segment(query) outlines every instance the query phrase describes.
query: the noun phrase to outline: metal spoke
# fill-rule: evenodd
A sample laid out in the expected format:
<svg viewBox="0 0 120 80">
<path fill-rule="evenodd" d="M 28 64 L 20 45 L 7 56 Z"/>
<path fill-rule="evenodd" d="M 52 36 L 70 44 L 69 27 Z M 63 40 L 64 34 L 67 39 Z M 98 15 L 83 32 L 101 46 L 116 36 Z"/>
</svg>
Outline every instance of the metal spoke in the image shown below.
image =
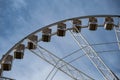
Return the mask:
<svg viewBox="0 0 120 80">
<path fill-rule="evenodd" d="M 101 58 L 100 58 L 96 52 L 90 45 L 87 41 L 82 35 L 83 34 L 77 33 L 73 33 L 71 30 L 70 32 L 73 38 L 77 43 L 80 48 L 85 47 L 80 44 L 84 44 L 89 46 L 87 47 L 82 49 L 83 51 L 91 61 L 93 64 L 97 69 L 103 76 L 105 80 L 117 80 L 117 79 L 110 70 L 104 63 Z"/>
<path fill-rule="evenodd" d="M 76 80 L 87 80 L 85 79 L 90 80 L 94 80 L 94 79 L 87 75 L 83 72 L 74 67 L 68 63 L 56 56 L 52 53 L 44 48 L 40 46 L 38 46 L 36 50 L 31 50 L 31 52 L 32 52 L 39 57 L 43 59 L 49 63 L 54 66 L 58 69 L 66 74 L 72 78 Z M 78 75 L 80 76 L 75 76 Z"/>
<path fill-rule="evenodd" d="M 115 29 L 114 27 L 115 31 L 116 37 L 118 44 L 119 50 L 120 48 L 120 18 L 118 18 L 118 25 L 116 25 Z"/>
</svg>

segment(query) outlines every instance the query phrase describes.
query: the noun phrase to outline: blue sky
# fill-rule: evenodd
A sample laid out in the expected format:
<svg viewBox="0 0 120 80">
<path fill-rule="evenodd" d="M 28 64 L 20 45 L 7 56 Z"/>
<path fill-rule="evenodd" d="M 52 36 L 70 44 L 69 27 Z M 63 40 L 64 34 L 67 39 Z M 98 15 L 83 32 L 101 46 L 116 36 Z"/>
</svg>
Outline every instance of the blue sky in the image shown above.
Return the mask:
<svg viewBox="0 0 120 80">
<path fill-rule="evenodd" d="M 89 15 L 108 14 L 119 15 L 120 13 L 120 9 L 119 11 L 120 5 L 120 0 L 0 0 L 0 44 L 0 51 L 1 51 L 0 55 L 1 57 L 3 53 L 4 54 L 17 42 L 32 32 L 46 25 L 65 19 L 69 18 L 74 17 Z M 49 72 L 49 68 L 51 69 L 52 67 L 42 60 L 40 58 L 40 64 L 38 61 L 39 59 L 35 56 L 31 54 L 31 55 L 25 54 L 29 57 L 27 57 L 22 61 L 18 61 L 18 63 L 14 62 L 16 63 L 12 72 L 7 73 L 7 71 L 5 74 L 11 77 L 15 77 L 18 80 L 40 80 L 39 76 L 43 77 L 42 76 L 42 72 L 43 72 L 43 76 L 45 76 L 45 73 Z M 120 64 L 118 55 L 109 54 L 107 56 L 111 57 L 107 59 L 103 56 L 103 57 L 108 65 L 113 64 L 111 67 L 115 72 L 116 74 L 120 76 L 120 68 L 117 66 Z M 62 80 L 70 79 L 62 73 L 61 72 L 57 73 L 60 74 L 59 77 L 56 74 L 56 80 L 58 79 L 59 80 L 64 79 Z M 35 64 L 36 67 L 37 65 L 37 69 L 41 70 L 41 73 L 38 73 L 38 71 L 33 69 Z M 101 37 L 97 37 L 98 40 L 102 42 L 103 39 Z M 105 39 L 107 43 L 107 41 L 113 38 L 108 36 L 109 37 Z M 38 65 L 43 65 L 46 67 L 40 67 L 40 69 L 39 69 Z M 109 59 L 113 57 L 110 56 L 115 56 L 116 59 L 111 59 L 113 60 Z M 31 79 L 29 79 L 29 72 L 31 72 Z M 62 47 L 57 51 L 61 52 Z M 27 75 L 23 77 L 20 79 L 23 74 Z M 53 42 L 52 45 L 56 46 L 55 42 L 54 44 Z M 109 35 L 109 33 L 106 32 L 106 35 Z M 110 34 L 113 34 L 114 37 L 114 32 L 112 33 L 112 31 Z M 24 64 L 27 63 L 29 64 L 29 66 Z M 89 37 L 89 36 L 87 33 L 86 35 Z M 29 59 L 31 59 L 32 57 L 33 61 Z M 101 35 L 99 32 L 98 35 Z M 65 76 L 62 78 L 63 75 Z M 70 44 L 70 42 L 67 43 Z M 29 53 L 27 50 L 26 53 L 28 52 Z M 87 32 L 90 33 L 92 32 Z"/>
</svg>

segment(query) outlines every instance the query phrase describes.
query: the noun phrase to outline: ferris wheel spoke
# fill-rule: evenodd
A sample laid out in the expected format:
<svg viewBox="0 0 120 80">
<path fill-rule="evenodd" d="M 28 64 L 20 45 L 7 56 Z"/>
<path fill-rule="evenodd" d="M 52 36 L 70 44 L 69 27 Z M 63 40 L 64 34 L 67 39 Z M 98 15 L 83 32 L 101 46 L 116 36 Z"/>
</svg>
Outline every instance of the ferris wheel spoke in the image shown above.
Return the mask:
<svg viewBox="0 0 120 80">
<path fill-rule="evenodd" d="M 0 80 L 16 80 L 11 78 L 5 77 L 0 77 Z"/>
<path fill-rule="evenodd" d="M 49 63 L 54 66 L 58 69 L 66 74 L 72 78 L 76 80 L 86 80 L 84 79 L 91 80 L 95 80 L 83 72 L 79 70 L 73 66 L 63 60 L 52 53 L 46 49 L 40 46 L 36 46 L 38 47 L 34 50 L 29 50 L 39 57 L 43 59 Z"/>
<path fill-rule="evenodd" d="M 120 18 L 118 18 L 118 25 L 114 25 L 117 26 L 113 29 L 115 29 L 116 38 L 118 43 L 119 51 L 120 49 Z"/>
<path fill-rule="evenodd" d="M 94 50 L 87 41 L 82 35 L 83 34 L 77 33 L 73 33 L 71 30 L 70 32 L 73 38 L 76 42 L 80 48 L 85 47 L 80 44 L 82 44 L 89 45 L 88 47 L 82 49 L 83 51 L 91 61 L 93 64 L 102 75 L 103 75 L 104 79 L 109 80 L 117 80 L 117 79 L 107 66 L 106 66 L 102 60 L 98 55 L 95 50 Z"/>
</svg>

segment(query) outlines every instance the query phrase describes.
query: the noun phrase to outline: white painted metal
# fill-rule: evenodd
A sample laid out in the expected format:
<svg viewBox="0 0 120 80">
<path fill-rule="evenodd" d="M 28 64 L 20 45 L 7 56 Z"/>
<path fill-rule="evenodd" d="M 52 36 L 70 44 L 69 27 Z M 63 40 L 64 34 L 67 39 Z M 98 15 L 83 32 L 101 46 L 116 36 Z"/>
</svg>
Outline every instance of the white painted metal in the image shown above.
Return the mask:
<svg viewBox="0 0 120 80">
<path fill-rule="evenodd" d="M 114 29 L 115 29 L 116 38 L 118 43 L 119 51 L 120 49 L 120 18 L 118 18 L 118 25 L 116 25 Z"/>
<path fill-rule="evenodd" d="M 37 48 L 35 50 L 31 50 L 31 52 L 32 52 L 36 55 L 44 60 L 55 67 L 69 76 L 75 80 L 95 80 L 83 72 L 76 68 L 70 64 L 66 62 L 62 59 L 61 59 L 46 49 L 38 45 L 37 44 Z"/>
<path fill-rule="evenodd" d="M 102 60 L 97 54 L 94 50 L 84 38 L 81 34 L 77 34 L 75 35 L 72 33 L 73 36 L 76 41 L 80 47 L 80 48 L 84 48 L 82 49 L 89 58 L 91 61 L 99 71 L 99 72 L 103 74 L 104 78 L 107 80 L 117 80 L 113 74 L 109 69 L 103 62 Z M 49 63 L 55 66 L 56 64 L 56 68 L 57 68 L 62 71 L 63 71 L 64 73 L 68 72 L 67 74 L 71 76 L 72 78 L 73 76 L 73 79 L 77 80 L 81 80 L 74 76 L 84 77 L 83 76 L 85 75 L 83 75 L 84 73 L 75 68 L 73 68 L 75 67 L 58 58 L 56 58 L 56 56 L 50 54 L 49 51 L 45 50 L 47 49 L 40 48 L 40 50 L 43 52 L 38 51 L 39 53 L 38 55 L 37 51 L 38 49 L 35 50 L 35 54 L 37 55 Z M 5 60 L 8 55 L 14 50 L 17 45 L 21 44 L 24 40 L 28 39 L 29 36 L 33 35 L 42 31 L 43 29 L 51 27 L 55 25 L 56 25 L 61 22 L 72 21 L 74 19 L 83 19 L 88 18 L 92 16 L 93 17 L 97 17 L 97 18 L 101 17 L 99 18 L 103 17 L 103 18 L 107 16 L 112 17 L 116 17 L 120 18 L 120 15 L 90 15 L 90 16 L 86 16 L 78 17 L 67 19 L 60 21 L 57 22 L 46 26 L 37 30 L 34 32 L 33 32 L 14 45 L 5 55 L 0 61 L 0 64 L 2 64 Z M 119 26 L 120 28 L 120 22 L 119 25 L 118 23 L 119 27 L 115 27 L 116 36 L 117 40 L 119 42 L 118 44 L 120 49 L 120 30 Z M 49 57 L 51 57 L 52 62 L 49 62 Z M 66 67 L 65 67 L 61 65 L 66 65 Z M 71 74 L 73 70 L 73 73 L 76 73 L 74 74 Z M 83 26 L 82 28 L 87 28 Z M 65 68 L 66 71 L 65 72 L 64 71 Z M 81 40 L 83 42 L 81 43 Z M 82 75 L 80 74 L 81 72 L 82 74 Z M 67 29 L 70 30 L 72 29 Z M 82 44 L 83 44 L 84 45 L 80 45 Z M 69 69 L 72 69 L 72 71 L 71 70 Z M 41 57 L 40 55 L 41 53 Z M 74 71 L 75 70 L 75 72 Z"/>
<path fill-rule="evenodd" d="M 84 48 L 82 50 L 87 56 L 93 64 L 97 69 L 103 76 L 105 80 L 118 80 L 110 70 L 104 63 L 101 58 L 100 58 L 96 52 L 90 45 L 86 39 L 85 39 L 81 33 L 75 33 L 71 31 L 70 31 L 73 38 L 77 43 L 80 48 Z M 86 46 L 83 46 L 84 45 Z"/>
</svg>

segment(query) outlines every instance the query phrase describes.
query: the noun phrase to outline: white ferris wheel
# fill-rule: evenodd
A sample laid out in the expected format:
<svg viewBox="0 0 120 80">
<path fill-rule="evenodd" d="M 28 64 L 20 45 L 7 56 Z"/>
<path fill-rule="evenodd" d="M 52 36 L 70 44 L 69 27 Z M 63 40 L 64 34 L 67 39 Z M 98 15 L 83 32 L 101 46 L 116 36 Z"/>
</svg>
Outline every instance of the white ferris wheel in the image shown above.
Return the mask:
<svg viewBox="0 0 120 80">
<path fill-rule="evenodd" d="M 54 80 L 54 78 L 58 71 L 60 71 L 66 75 L 72 79 L 70 80 L 97 80 L 95 76 L 96 72 L 95 74 L 93 70 L 91 67 L 91 65 L 94 67 L 103 78 L 105 80 L 120 80 L 117 76 L 112 70 L 106 62 L 105 60 L 104 62 L 104 57 L 110 57 L 108 56 L 101 56 L 101 54 L 106 53 L 108 54 L 106 55 L 110 55 L 111 52 L 114 52 L 114 54 L 118 54 L 120 47 L 120 15 L 89 15 L 91 16 L 86 16 L 76 17 L 59 21 L 43 27 L 39 29 L 25 37 L 17 43 L 9 50 L 3 56 L 1 59 L 0 64 L 1 65 L 0 72 L 0 80 L 15 80 L 4 76 L 4 72 L 12 70 L 13 62 L 16 58 L 21 60 L 26 57 L 24 57 L 25 51 L 27 50 L 42 59 L 46 62 L 53 67 L 46 76 L 45 80 Z M 104 42 L 98 41 L 101 39 L 106 42 Z M 109 40 L 104 40 L 104 39 L 108 39 Z M 103 79 L 98 79 L 98 80 L 102 80 Z"/>
</svg>

